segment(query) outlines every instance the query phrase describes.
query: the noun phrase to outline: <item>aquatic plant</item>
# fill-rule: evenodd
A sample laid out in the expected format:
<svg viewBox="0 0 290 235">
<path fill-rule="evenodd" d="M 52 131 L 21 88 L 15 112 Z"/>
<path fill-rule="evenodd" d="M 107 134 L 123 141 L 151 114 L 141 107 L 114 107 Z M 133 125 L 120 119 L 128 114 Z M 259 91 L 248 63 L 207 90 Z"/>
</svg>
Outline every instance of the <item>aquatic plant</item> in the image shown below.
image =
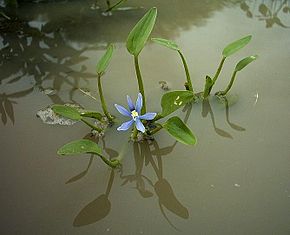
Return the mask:
<svg viewBox="0 0 290 235">
<path fill-rule="evenodd" d="M 115 108 L 123 115 L 131 119 L 123 123 L 116 129 L 119 131 L 126 131 L 133 127 L 131 138 L 135 142 L 153 138 L 156 133 L 163 129 L 177 141 L 187 145 L 192 145 L 196 144 L 196 138 L 186 124 L 188 115 L 183 122 L 178 116 L 171 117 L 161 124 L 159 120 L 164 119 L 185 105 L 193 103 L 201 98 L 206 103 L 209 96 L 220 74 L 226 58 L 227 58 L 247 45 L 251 39 L 250 35 L 233 42 L 224 48 L 221 61 L 213 78 L 207 75 L 203 92 L 195 93 L 191 80 L 188 66 L 185 57 L 176 43 L 167 39 L 159 38 L 152 38 L 152 41 L 178 52 L 183 64 L 186 76 L 185 90 L 177 90 L 165 93 L 161 99 L 161 112 L 147 112 L 145 90 L 139 64 L 139 56 L 146 44 L 154 27 L 157 15 L 157 10 L 154 6 L 143 16 L 128 35 L 126 46 L 128 51 L 134 57 L 134 64 L 139 93 L 135 105 L 130 96 L 127 95 L 127 99 L 128 109 L 115 103 Z M 98 91 L 103 113 L 85 110 L 63 105 L 53 105 L 52 108 L 55 113 L 70 119 L 77 121 L 81 121 L 97 132 L 98 135 L 102 135 L 110 125 L 114 125 L 114 117 L 109 113 L 103 92 L 101 80 L 111 60 L 114 51 L 114 47 L 111 43 L 97 64 L 96 68 Z M 121 158 L 109 159 L 104 156 L 100 147 L 95 142 L 85 139 L 69 142 L 58 150 L 58 154 L 63 155 L 70 155 L 83 153 L 87 153 L 97 155 L 108 165 L 113 168 L 120 165 Z M 236 77 L 236 74 L 257 58 L 257 55 L 247 57 L 238 62 L 235 68 L 228 86 L 222 91 L 216 92 L 215 95 L 219 97 L 224 97 L 228 93 L 232 86 Z M 88 122 L 87 118 L 93 119 L 95 123 Z M 99 125 L 106 123 L 108 125 Z"/>
</svg>

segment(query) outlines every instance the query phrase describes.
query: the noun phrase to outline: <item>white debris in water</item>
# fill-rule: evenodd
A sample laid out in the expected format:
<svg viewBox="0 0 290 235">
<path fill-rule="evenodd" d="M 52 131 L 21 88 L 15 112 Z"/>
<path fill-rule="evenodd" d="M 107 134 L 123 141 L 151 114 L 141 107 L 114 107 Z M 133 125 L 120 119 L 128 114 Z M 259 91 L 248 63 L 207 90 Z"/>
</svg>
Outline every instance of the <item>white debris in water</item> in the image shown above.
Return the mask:
<svg viewBox="0 0 290 235">
<path fill-rule="evenodd" d="M 52 107 L 47 107 L 47 108 L 39 110 L 36 115 L 38 117 L 43 121 L 43 123 L 51 125 L 72 125 L 78 122 L 79 121 L 72 120 L 61 116 L 56 114 L 51 108 Z M 80 108 L 79 106 L 68 104 L 65 105 L 78 108 Z"/>
<path fill-rule="evenodd" d="M 241 187 L 241 185 L 240 185 L 236 183 L 236 184 L 233 185 L 236 187 Z"/>
</svg>

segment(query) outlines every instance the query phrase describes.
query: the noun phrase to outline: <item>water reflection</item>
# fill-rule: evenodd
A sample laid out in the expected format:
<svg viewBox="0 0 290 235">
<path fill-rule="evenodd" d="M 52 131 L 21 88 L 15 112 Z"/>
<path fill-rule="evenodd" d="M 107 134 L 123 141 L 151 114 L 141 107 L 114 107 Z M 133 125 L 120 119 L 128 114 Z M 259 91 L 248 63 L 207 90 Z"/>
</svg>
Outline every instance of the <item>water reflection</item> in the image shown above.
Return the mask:
<svg viewBox="0 0 290 235">
<path fill-rule="evenodd" d="M 211 120 L 215 133 L 222 137 L 233 139 L 232 135 L 226 131 L 222 129 L 217 127 L 214 113 L 210 103 L 210 99 L 206 99 L 202 101 L 202 109 L 201 114 L 203 118 L 206 118 L 208 115 L 209 113 Z M 225 111 L 226 121 L 229 126 L 233 129 L 237 131 L 245 131 L 246 129 L 238 125 L 231 122 L 230 119 L 230 108 L 229 102 L 227 97 L 222 97 L 224 98 L 218 98 L 221 100 L 219 100 L 225 107 Z"/>
<path fill-rule="evenodd" d="M 160 209 L 161 213 L 171 226 L 177 229 L 170 220 L 167 215 L 166 210 L 171 212 L 177 216 L 184 219 L 189 219 L 189 214 L 188 209 L 179 201 L 174 192 L 172 187 L 169 183 L 164 176 L 162 157 L 172 152 L 176 144 L 176 141 L 172 146 L 168 146 L 164 148 L 160 148 L 158 143 L 154 140 L 150 141 L 145 141 L 141 143 L 134 143 L 133 147 L 134 151 L 134 155 L 135 165 L 136 168 L 134 174 L 129 175 L 125 175 L 121 174 L 120 178 L 124 179 L 123 185 L 135 182 L 136 189 L 139 193 L 141 197 L 146 198 L 153 197 L 154 192 L 158 199 L 158 205 Z M 150 178 L 142 173 L 145 165 L 148 169 L 148 166 L 152 167 L 156 175 L 157 179 L 155 180 L 150 179 Z"/>
<path fill-rule="evenodd" d="M 240 4 L 240 8 L 246 13 L 247 17 L 251 18 L 255 17 L 259 20 L 261 21 L 265 21 L 266 25 L 266 28 L 270 28 L 276 25 L 285 28 L 289 28 L 290 24 L 286 25 L 283 21 L 282 19 L 289 14 L 290 14 L 289 0 L 258 0 L 254 1 L 250 0 L 251 1 L 245 1 Z"/>
<path fill-rule="evenodd" d="M 225 0 L 221 1 L 211 0 L 205 4 L 201 1 L 184 1 L 181 5 L 167 2 L 158 2 L 152 0 L 144 2 L 129 2 L 125 5 L 132 6 L 132 11 L 118 11 L 110 17 L 103 16 L 102 10 L 92 10 L 89 3 L 79 1 L 64 3 L 47 3 L 44 9 L 41 4 L 22 4 L 18 9 L 12 8 L 0 8 L 0 23 L 0 67 L 1 73 L 0 80 L 1 88 L 5 89 L 7 84 L 16 86 L 28 82 L 41 91 L 53 90 L 54 94 L 47 95 L 53 103 L 65 103 L 59 93 L 62 88 L 68 90 L 70 102 L 76 102 L 73 97 L 80 86 L 84 87 L 89 83 L 88 79 L 96 77 L 94 72 L 90 72 L 87 65 L 89 59 L 84 54 L 91 51 L 102 50 L 110 43 L 125 42 L 127 36 L 133 25 L 148 9 L 154 5 L 160 9 L 158 22 L 156 30 L 161 37 L 174 38 L 181 31 L 189 29 L 193 25 L 203 25 L 214 12 L 222 9 L 227 5 L 234 4 L 239 1 Z M 174 22 L 167 17 L 174 15 Z M 135 8 L 141 5 L 145 8 Z"/>
<path fill-rule="evenodd" d="M 31 93 L 33 90 L 33 88 L 31 88 L 18 92 L 6 94 L 7 93 L 0 93 L 0 109 L 1 119 L 3 124 L 6 125 L 8 117 L 10 119 L 13 124 L 14 124 L 15 120 L 14 107 L 12 106 L 17 104 L 17 102 L 12 99 L 16 99 L 24 97 Z"/>
<path fill-rule="evenodd" d="M 88 225 L 94 223 L 103 219 L 110 213 L 111 207 L 111 203 L 109 199 L 109 195 L 113 184 L 115 174 L 113 169 L 112 168 L 111 173 L 108 182 L 107 187 L 104 194 L 102 194 L 83 208 L 78 214 L 75 219 L 73 223 L 74 226 L 77 227 Z"/>
</svg>

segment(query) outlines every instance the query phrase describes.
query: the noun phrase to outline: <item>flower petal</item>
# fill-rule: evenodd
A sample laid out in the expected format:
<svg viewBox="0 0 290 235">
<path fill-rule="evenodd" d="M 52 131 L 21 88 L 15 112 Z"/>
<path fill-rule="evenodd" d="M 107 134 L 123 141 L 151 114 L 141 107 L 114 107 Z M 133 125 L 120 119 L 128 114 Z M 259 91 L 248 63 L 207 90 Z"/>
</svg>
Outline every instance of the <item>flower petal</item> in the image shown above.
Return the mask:
<svg viewBox="0 0 290 235">
<path fill-rule="evenodd" d="M 130 96 L 127 95 L 127 101 L 130 112 L 131 111 L 135 110 L 135 107 Z"/>
<path fill-rule="evenodd" d="M 136 103 L 136 107 L 135 107 L 137 112 L 138 112 L 139 115 L 141 112 L 142 107 L 143 103 L 142 94 L 140 93 L 139 92 L 138 97 Z"/>
<path fill-rule="evenodd" d="M 137 118 L 136 121 L 135 120 L 137 130 L 141 131 L 143 134 L 145 132 L 145 128 L 141 121 L 139 121 L 141 120 Z"/>
<path fill-rule="evenodd" d="M 116 108 L 122 115 L 131 117 L 131 114 L 127 109 L 120 105 L 116 104 L 115 105 Z"/>
<path fill-rule="evenodd" d="M 146 120 L 152 120 L 156 117 L 157 113 L 147 113 L 138 117 L 141 119 Z"/>
<path fill-rule="evenodd" d="M 133 119 L 124 123 L 116 129 L 119 131 L 124 131 L 128 130 L 131 126 L 133 124 L 134 120 Z"/>
</svg>

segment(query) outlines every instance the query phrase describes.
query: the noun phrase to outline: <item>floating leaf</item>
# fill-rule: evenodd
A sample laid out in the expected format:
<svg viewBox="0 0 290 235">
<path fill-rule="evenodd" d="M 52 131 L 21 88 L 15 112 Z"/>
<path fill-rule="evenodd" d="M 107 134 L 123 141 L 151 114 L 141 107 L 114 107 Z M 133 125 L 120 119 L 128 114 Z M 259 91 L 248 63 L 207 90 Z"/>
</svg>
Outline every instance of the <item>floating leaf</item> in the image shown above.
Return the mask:
<svg viewBox="0 0 290 235">
<path fill-rule="evenodd" d="M 173 137 L 178 141 L 184 144 L 189 145 L 193 145 L 196 143 L 196 139 L 192 132 L 191 131 L 184 123 L 179 117 L 175 116 L 166 121 L 166 122 L 163 126 L 169 133 L 172 137 Z"/>
<path fill-rule="evenodd" d="M 66 144 L 60 148 L 57 152 L 60 155 L 73 155 L 77 154 L 90 153 L 94 154 L 101 155 L 101 148 L 94 142 L 90 140 L 84 139 L 80 139 L 82 140 L 77 140 Z"/>
<path fill-rule="evenodd" d="M 81 115 L 76 108 L 71 107 L 63 105 L 53 105 L 52 108 L 53 111 L 58 114 L 64 117 L 68 118 L 72 120 L 81 120 L 82 116 Z"/>
<path fill-rule="evenodd" d="M 238 63 L 235 68 L 235 72 L 241 71 L 242 69 L 252 62 L 258 58 L 258 56 L 256 55 L 252 55 L 254 56 L 250 56 L 243 59 L 239 62 Z"/>
<path fill-rule="evenodd" d="M 158 8 L 154 7 L 149 10 L 135 26 L 128 36 L 126 45 L 129 52 L 131 54 L 135 56 L 138 56 L 141 51 L 144 47 L 153 29 L 156 19 L 157 13 L 157 9 Z"/>
<path fill-rule="evenodd" d="M 252 37 L 253 36 L 249 35 L 245 37 L 233 42 L 224 48 L 223 52 L 222 53 L 224 57 L 227 57 L 233 54 L 244 47 L 245 46 L 249 43 Z"/>
<path fill-rule="evenodd" d="M 162 114 L 160 114 L 164 117 L 172 113 L 183 106 L 190 102 L 194 99 L 194 95 L 193 92 L 189 91 L 172 91 L 174 92 L 169 92 L 163 95 L 161 101 L 162 110 Z"/>
<path fill-rule="evenodd" d="M 179 49 L 178 45 L 174 42 L 166 39 L 160 38 L 152 38 L 151 40 L 161 45 L 174 50 L 178 51 Z"/>
<path fill-rule="evenodd" d="M 96 69 L 98 74 L 103 74 L 108 66 L 113 54 L 114 49 L 114 45 L 112 44 L 110 44 L 107 49 L 105 53 L 101 58 L 97 64 Z"/>
</svg>

